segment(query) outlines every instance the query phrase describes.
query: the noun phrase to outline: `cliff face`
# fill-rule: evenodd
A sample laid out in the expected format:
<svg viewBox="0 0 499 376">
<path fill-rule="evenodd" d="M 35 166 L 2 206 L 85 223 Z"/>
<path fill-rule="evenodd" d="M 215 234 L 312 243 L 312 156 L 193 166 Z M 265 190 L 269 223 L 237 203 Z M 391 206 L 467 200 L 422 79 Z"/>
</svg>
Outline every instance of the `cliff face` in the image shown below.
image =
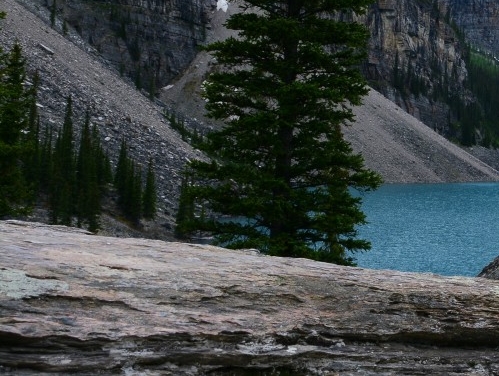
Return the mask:
<svg viewBox="0 0 499 376">
<path fill-rule="evenodd" d="M 213 0 L 120 0 L 103 1 L 81 0 L 74 1 L 66 0 L 55 0 L 55 9 L 52 0 L 30 0 L 29 2 L 41 5 L 56 17 L 56 28 L 63 30 L 65 23 L 76 30 L 84 40 L 96 49 L 102 56 L 119 70 L 122 75 L 132 78 L 139 87 L 151 92 L 164 85 L 181 72 L 194 57 L 198 51 L 198 45 L 204 41 L 210 13 L 217 2 Z"/>
<path fill-rule="evenodd" d="M 365 68 L 366 76 L 373 86 L 409 113 L 440 133 L 449 135 L 449 107 L 440 100 L 441 94 L 451 91 L 461 93 L 465 91 L 463 85 L 467 75 L 462 48 L 453 30 L 445 18 L 445 7 L 430 1 L 388 0 L 380 0 L 371 6 L 368 15 L 362 19 L 369 29 L 371 36 L 369 43 L 369 59 Z"/>
<path fill-rule="evenodd" d="M 481 0 L 445 0 L 441 1 L 448 10 L 451 19 L 465 35 L 467 40 L 474 46 L 495 56 L 499 56 L 499 4 L 497 1 Z"/>
<path fill-rule="evenodd" d="M 451 24 L 463 29 L 473 43 L 493 48 L 499 32 L 497 26 L 498 5 L 485 1 L 378 0 L 371 6 L 367 16 L 361 18 L 370 30 L 369 58 L 364 67 L 365 74 L 372 86 L 409 113 L 440 133 L 450 137 L 458 137 L 459 130 L 450 128 L 456 114 L 450 110 L 446 97 L 450 92 L 465 98 L 469 97 L 463 85 L 467 72 L 463 57 L 463 49 Z M 216 0 L 111 0 L 106 2 L 86 0 L 54 0 L 56 5 L 50 0 L 22 0 L 27 3 L 43 4 L 47 13 L 52 12 L 56 17 L 56 27 L 62 30 L 65 22 L 72 27 L 109 62 L 124 75 L 134 80 L 137 86 L 153 94 L 160 88 L 169 84 L 181 74 L 197 54 L 199 46 L 209 37 L 213 12 L 216 6 Z"/>
<path fill-rule="evenodd" d="M 344 267 L 302 259 L 291 259 L 263 256 L 252 250 L 232 251 L 214 247 L 136 239 L 124 239 L 93 236 L 76 229 L 15 222 L 0 222 L 0 373 L 7 375 L 65 374 L 86 375 L 230 375 L 234 376 L 253 375 L 497 375 L 499 371 L 499 317 L 499 282 L 461 277 L 446 278 L 427 274 L 415 274 Z"/>
</svg>

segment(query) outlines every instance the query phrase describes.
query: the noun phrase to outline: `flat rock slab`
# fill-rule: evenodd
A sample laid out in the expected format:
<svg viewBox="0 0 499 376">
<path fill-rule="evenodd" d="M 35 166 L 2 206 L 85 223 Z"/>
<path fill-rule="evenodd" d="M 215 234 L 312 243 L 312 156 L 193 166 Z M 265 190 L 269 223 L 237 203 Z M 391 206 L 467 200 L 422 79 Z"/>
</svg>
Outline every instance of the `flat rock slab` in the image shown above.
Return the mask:
<svg viewBox="0 0 499 376">
<path fill-rule="evenodd" d="M 2 221 L 0 225 L 0 373 L 10 375 L 69 373 L 84 375 L 109 374 L 140 375 L 426 375 L 498 375 L 499 369 L 499 281 L 483 279 L 381 271 L 344 267 L 302 259 L 290 259 L 264 256 L 253 250 L 232 251 L 216 247 L 138 239 L 98 237 L 77 229 L 14 221 Z"/>
</svg>

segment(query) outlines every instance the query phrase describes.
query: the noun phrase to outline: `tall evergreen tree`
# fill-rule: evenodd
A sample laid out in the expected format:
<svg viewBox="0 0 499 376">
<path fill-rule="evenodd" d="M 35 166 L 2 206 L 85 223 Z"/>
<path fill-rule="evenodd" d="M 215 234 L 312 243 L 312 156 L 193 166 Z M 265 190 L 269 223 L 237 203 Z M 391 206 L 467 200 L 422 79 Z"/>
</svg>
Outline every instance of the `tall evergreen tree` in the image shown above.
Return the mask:
<svg viewBox="0 0 499 376">
<path fill-rule="evenodd" d="M 118 192 L 119 198 L 117 203 L 121 206 L 123 203 L 124 197 L 124 193 L 126 188 L 127 176 L 129 173 L 128 168 L 129 170 L 129 165 L 128 148 L 125 140 L 123 139 L 121 143 L 117 165 L 114 178 L 114 184 Z"/>
<path fill-rule="evenodd" d="M 88 223 L 88 229 L 93 232 L 97 231 L 99 227 L 98 218 L 101 210 L 100 203 L 100 193 L 98 177 L 98 171 L 99 155 L 94 144 L 92 134 L 90 127 L 90 115 L 87 110 L 84 124 L 81 135 L 80 144 L 76 167 L 76 182 L 75 186 L 76 192 L 76 207 L 77 223 L 79 227 L 84 223 Z"/>
<path fill-rule="evenodd" d="M 154 165 L 151 157 L 149 161 L 147 170 L 146 181 L 144 189 L 142 201 L 143 209 L 143 217 L 147 219 L 154 219 L 156 212 L 156 184 L 155 180 Z"/>
<path fill-rule="evenodd" d="M 53 167 L 51 183 L 51 200 L 52 222 L 63 224 L 68 226 L 72 224 L 72 216 L 74 212 L 75 182 L 75 157 L 73 127 L 72 99 L 70 95 L 67 100 L 64 122 L 56 140 L 53 156 Z"/>
<path fill-rule="evenodd" d="M 182 180 L 180 191 L 180 195 L 176 217 L 176 223 L 174 231 L 174 234 L 177 239 L 188 240 L 191 236 L 194 229 L 193 226 L 195 217 L 194 214 L 194 198 L 190 194 L 190 186 L 188 178 L 185 176 Z"/>
<path fill-rule="evenodd" d="M 28 131 L 28 126 L 31 98 L 32 93 L 24 85 L 26 77 L 25 62 L 20 45 L 16 42 L 9 53 L 3 53 L 0 49 L 0 217 L 24 211 L 27 207 L 27 201 L 29 196 L 22 163 L 26 150 L 23 133 Z"/>
<path fill-rule="evenodd" d="M 118 194 L 118 206 L 122 209 L 123 213 L 133 224 L 138 225 L 142 216 L 142 201 L 143 197 L 142 190 L 142 175 L 141 170 L 136 164 L 128 155 L 128 150 L 126 142 L 123 139 L 121 146 L 116 170 L 114 183 Z"/>
<path fill-rule="evenodd" d="M 23 170 L 30 194 L 30 199 L 34 202 L 38 193 L 41 175 L 40 166 L 41 151 L 40 148 L 40 121 L 38 113 L 38 109 L 36 104 L 37 100 L 37 94 L 39 83 L 39 75 L 37 71 L 34 76 L 31 88 L 29 89 L 30 93 L 30 105 L 28 123 L 23 139 L 24 146 L 23 159 Z"/>
<path fill-rule="evenodd" d="M 241 6 L 245 11 L 232 15 L 226 23 L 227 28 L 239 31 L 239 37 L 214 43 L 207 47 L 223 68 L 210 76 L 205 86 L 208 113 L 212 118 L 224 120 L 226 124 L 223 129 L 210 134 L 203 147 L 211 161 L 193 161 L 189 166 L 196 181 L 189 187 L 189 196 L 195 198 L 196 207 L 206 207 L 216 215 L 194 220 L 195 228 L 214 233 L 217 242 L 231 248 L 255 247 L 268 254 L 293 257 L 305 257 L 343 264 L 354 263 L 345 251 L 367 250 L 370 242 L 357 238 L 356 225 L 366 222 L 360 207 L 361 198 L 352 195 L 349 189 L 367 190 L 376 188 L 380 183 L 379 175 L 364 168 L 362 157 L 353 153 L 351 147 L 343 138 L 341 126 L 354 118 L 350 105 L 357 105 L 368 90 L 357 67 L 365 56 L 368 33 L 363 25 L 341 21 L 351 12 L 363 12 L 371 0 L 332 1 L 328 0 L 244 0 Z M 241 219 L 237 221 L 217 219 L 227 216 Z"/>
<path fill-rule="evenodd" d="M 97 173 L 98 183 L 100 188 L 101 194 L 105 192 L 109 183 L 112 183 L 113 178 L 110 160 L 108 155 L 105 151 L 101 143 L 99 132 L 97 127 L 94 123 L 92 130 L 92 143 L 97 162 Z"/>
</svg>

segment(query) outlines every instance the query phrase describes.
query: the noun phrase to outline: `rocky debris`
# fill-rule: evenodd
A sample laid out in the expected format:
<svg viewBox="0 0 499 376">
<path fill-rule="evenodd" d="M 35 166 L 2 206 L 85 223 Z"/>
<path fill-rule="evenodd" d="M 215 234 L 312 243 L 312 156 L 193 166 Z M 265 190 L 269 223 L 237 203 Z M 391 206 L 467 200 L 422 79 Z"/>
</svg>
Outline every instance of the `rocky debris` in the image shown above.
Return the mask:
<svg viewBox="0 0 499 376">
<path fill-rule="evenodd" d="M 478 275 L 478 277 L 486 278 L 490 279 L 499 280 L 499 257 L 496 257 L 490 264 L 483 268 L 483 269 Z"/>
<path fill-rule="evenodd" d="M 344 267 L 302 259 L 290 259 L 264 256 L 253 250 L 232 251 L 214 247 L 138 239 L 125 239 L 94 236 L 80 230 L 14 221 L 2 221 L 0 227 L 0 373 L 8 375 L 41 375 L 68 373 L 80 375 L 111 374 L 136 375 L 399 375 L 497 375 L 499 371 L 499 282 L 478 278 L 450 277 Z"/>
<path fill-rule="evenodd" d="M 456 0 L 444 0 L 445 12 L 449 11 L 451 19 L 466 37 L 471 46 L 488 53 L 496 59 L 499 52 L 499 4 L 494 1 Z"/>
<path fill-rule="evenodd" d="M 381 173 L 386 183 L 424 183 L 447 182 L 484 181 L 499 181 L 499 172 L 484 162 L 446 139 L 372 89 L 369 94 L 363 99 L 364 105 L 353 109 L 356 116 L 355 124 L 344 129 L 345 138 L 351 143 L 354 150 L 362 154 L 368 167 Z M 483 148 L 477 148 L 481 153 L 476 156 L 496 155 L 496 151 Z"/>
<path fill-rule="evenodd" d="M 8 50 L 14 41 L 20 42 L 27 60 L 30 73 L 39 72 L 41 80 L 39 91 L 38 107 L 43 125 L 57 128 L 62 125 L 67 96 L 72 95 L 74 112 L 74 122 L 77 129 L 83 125 L 84 113 L 88 108 L 92 116 L 91 121 L 98 126 L 104 147 L 109 151 L 112 161 L 116 162 L 119 149 L 122 139 L 126 140 L 131 149 L 130 154 L 145 170 L 149 157 L 153 159 L 156 169 L 156 180 L 158 187 L 158 223 L 171 227 L 178 197 L 182 169 L 186 161 L 195 158 L 200 158 L 201 154 L 180 139 L 177 133 L 171 129 L 169 123 L 162 114 L 163 108 L 152 102 L 124 80 L 100 58 L 88 53 L 83 42 L 78 40 L 73 32 L 69 41 L 36 16 L 14 0 L 4 0 L 0 5 L 0 10 L 7 12 L 7 18 L 0 23 L 0 45 Z"/>
</svg>

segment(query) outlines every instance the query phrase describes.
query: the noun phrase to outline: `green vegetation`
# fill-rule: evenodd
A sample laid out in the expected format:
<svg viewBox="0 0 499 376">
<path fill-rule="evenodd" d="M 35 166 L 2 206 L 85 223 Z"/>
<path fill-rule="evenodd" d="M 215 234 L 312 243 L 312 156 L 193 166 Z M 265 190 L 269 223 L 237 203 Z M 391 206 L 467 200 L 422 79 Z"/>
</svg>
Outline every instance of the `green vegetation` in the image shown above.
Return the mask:
<svg viewBox="0 0 499 376">
<path fill-rule="evenodd" d="M 149 160 L 148 167 L 146 177 L 146 181 L 142 199 L 143 215 L 144 219 L 154 219 L 156 212 L 156 184 L 155 179 L 154 166 L 152 158 Z"/>
<path fill-rule="evenodd" d="M 205 86 L 208 115 L 227 123 L 222 130 L 211 133 L 201 145 L 211 161 L 194 161 L 190 163 L 183 192 L 186 208 L 196 213 L 181 216 L 178 228 L 184 237 L 188 231 L 204 231 L 214 235 L 217 243 L 232 248 L 257 248 L 268 254 L 292 257 L 303 257 L 343 264 L 354 264 L 345 251 L 368 250 L 370 243 L 357 238 L 356 225 L 364 223 L 365 217 L 360 208 L 361 199 L 351 195 L 350 189 L 366 190 L 375 189 L 381 182 L 379 175 L 364 168 L 362 157 L 353 153 L 349 144 L 342 138 L 341 125 L 354 117 L 347 103 L 357 105 L 367 91 L 358 66 L 365 57 L 368 33 L 361 24 L 339 21 L 326 15 L 342 13 L 348 20 L 350 11 L 362 12 L 371 1 L 284 1 L 246 0 L 242 7 L 257 7 L 261 12 L 243 12 L 232 15 L 225 25 L 230 29 L 239 31 L 240 39 L 230 38 L 207 47 L 221 65 L 221 71 L 211 74 Z"/>
<path fill-rule="evenodd" d="M 169 121 L 171 128 L 178 132 L 182 140 L 187 142 L 196 147 L 203 143 L 204 139 L 204 135 L 197 128 L 191 129 L 190 127 L 186 126 L 186 122 L 178 117 L 172 112 L 168 112 L 165 108 L 164 116 Z"/>
<path fill-rule="evenodd" d="M 20 46 L 16 42 L 9 53 L 0 52 L 0 218 L 12 217 L 28 213 L 34 204 L 46 201 L 52 223 L 57 224 L 85 226 L 92 232 L 98 231 L 102 197 L 112 189 L 110 185 L 113 179 L 110 161 L 101 144 L 98 128 L 90 123 L 90 113 L 87 111 L 78 141 L 76 143 L 73 119 L 73 98 L 68 97 L 63 125 L 53 141 L 53 129 L 46 126 L 42 136 L 36 101 L 39 78 L 36 73 L 31 82 L 27 79 L 25 63 Z M 125 215 L 135 224 L 139 224 L 141 218 L 153 219 L 156 213 L 156 188 L 153 162 L 151 158 L 148 165 L 145 187 L 143 189 L 140 167 L 126 154 L 126 165 L 124 169 L 119 165 L 115 176 L 126 182 L 124 190 L 117 185 L 120 205 Z"/>
<path fill-rule="evenodd" d="M 497 110 L 499 107 L 499 90 L 496 83 L 499 82 L 499 66 L 496 60 L 489 56 L 470 50 L 469 54 L 469 58 L 467 62 L 468 74 L 467 86 L 477 99 L 477 104 L 469 104 L 466 112 L 469 118 L 467 122 L 468 126 L 474 130 L 476 128 L 481 130 L 484 137 L 482 143 L 486 146 L 499 147 L 499 120 L 497 116 Z"/>
<path fill-rule="evenodd" d="M 30 114 L 33 109 L 32 103 L 36 94 L 35 89 L 24 86 L 26 78 L 25 61 L 22 56 L 20 44 L 15 43 L 9 53 L 0 52 L 0 217 L 11 215 L 20 214 L 27 211 L 31 197 L 25 174 L 23 162 L 28 158 L 29 149 L 33 146 L 29 140 L 30 123 L 33 118 Z"/>
<path fill-rule="evenodd" d="M 134 224 L 138 224 L 143 214 L 142 174 L 140 169 L 134 161 L 129 156 L 128 151 L 128 147 L 125 141 L 123 139 L 121 146 L 115 177 L 115 184 L 119 198 L 118 200 L 118 204 L 125 216 Z M 153 213 L 147 213 L 149 218 L 155 214 Z"/>
</svg>

